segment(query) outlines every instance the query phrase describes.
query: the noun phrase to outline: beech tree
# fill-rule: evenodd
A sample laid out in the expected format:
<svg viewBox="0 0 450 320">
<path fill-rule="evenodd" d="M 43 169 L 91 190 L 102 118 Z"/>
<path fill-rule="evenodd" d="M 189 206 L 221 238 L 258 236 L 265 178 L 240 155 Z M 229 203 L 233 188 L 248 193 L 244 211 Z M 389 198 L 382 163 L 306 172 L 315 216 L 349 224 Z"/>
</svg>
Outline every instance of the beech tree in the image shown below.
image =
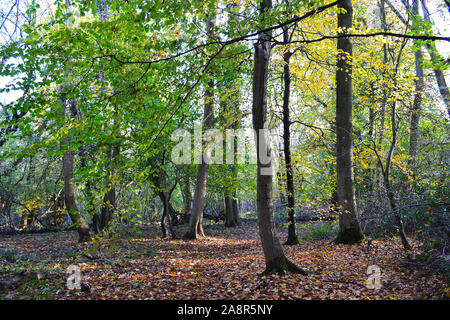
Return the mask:
<svg viewBox="0 0 450 320">
<path fill-rule="evenodd" d="M 283 59 L 284 63 L 283 72 L 284 89 L 283 94 L 283 141 L 286 171 L 286 187 L 287 203 L 288 227 L 288 237 L 285 244 L 292 245 L 298 244 L 298 239 L 296 233 L 296 224 L 294 184 L 294 174 L 291 153 L 290 139 L 291 139 L 290 127 L 291 123 L 290 116 L 290 106 L 289 101 L 290 97 L 291 77 L 289 64 L 292 53 L 288 49 L 283 55 Z M 289 42 L 289 32 L 285 26 L 283 29 L 283 39 L 286 43 Z"/>
<path fill-rule="evenodd" d="M 64 188 L 64 197 L 66 209 L 73 223 L 77 229 L 79 238 L 79 242 L 85 242 L 90 241 L 91 235 L 89 226 L 81 214 L 76 204 L 75 193 L 75 188 L 73 171 L 74 163 L 74 157 L 70 142 L 73 137 L 69 129 L 67 134 L 60 146 L 66 150 L 63 155 L 63 166 Z M 59 87 L 60 101 L 63 112 L 69 123 L 70 123 L 71 119 L 77 115 L 77 101 L 73 98 L 67 98 L 67 92 L 69 83 L 65 82 Z M 71 12 L 71 0 L 65 0 L 67 13 Z M 71 74 L 72 70 L 67 69 L 65 73 L 67 77 Z"/>
<path fill-rule="evenodd" d="M 45 9 L 42 1 L 30 1 L 23 10 L 26 22 L 11 17 L 21 0 L 0 9 L 0 44 L 2 84 L 0 90 L 0 226 L 6 225 L 16 232 L 75 227 L 80 241 L 90 241 L 92 228 L 97 238 L 161 224 L 156 231 L 165 237 L 193 239 L 218 233 L 241 222 L 243 226 L 225 231 L 231 237 L 257 221 L 266 273 L 307 272 L 298 266 L 297 250 L 311 237 L 333 238 L 339 243 L 351 245 L 376 236 L 399 238 L 405 248 L 445 236 L 448 190 L 448 90 L 444 74 L 449 62 L 437 52 L 436 42 L 450 42 L 450 37 L 436 33 L 426 1 L 350 0 L 229 1 L 225 0 L 186 1 L 57 0 Z M 212 153 L 207 136 L 197 145 L 196 127 L 202 122 L 202 135 L 216 127 L 226 139 L 225 129 L 256 129 L 257 161 L 237 161 L 248 146 L 235 146 L 241 136 L 218 144 L 226 151 L 233 144 L 232 157 L 219 157 L 228 163 L 213 164 L 217 152 Z M 273 158 L 269 131 L 279 125 L 283 140 Z M 189 160 L 179 163 L 169 156 L 177 149 Z M 174 136 L 179 130 L 186 134 L 181 151 Z M 285 248 L 279 238 L 288 236 L 284 246 L 302 242 L 301 246 Z M 280 194 L 282 205 L 274 208 L 274 195 Z M 61 213 L 63 190 L 67 216 Z M 300 221 L 312 222 L 298 232 Z M 272 168 L 280 168 L 275 184 Z M 442 10 L 429 1 L 430 11 Z M 191 160 L 200 153 L 201 163 Z"/>
<path fill-rule="evenodd" d="M 195 191 L 193 200 L 191 213 L 189 223 L 189 229 L 184 237 L 188 239 L 195 239 L 200 236 L 204 236 L 203 225 L 202 226 L 204 205 L 206 190 L 209 165 L 211 158 L 211 151 L 210 146 L 202 141 L 201 162 L 198 169 L 195 187 Z M 205 101 L 204 103 L 203 126 L 204 130 L 212 128 L 214 123 L 214 75 L 210 72 L 204 96 Z M 208 40 L 214 37 L 214 18 L 210 17 L 206 22 L 207 28 L 207 34 Z"/>
<path fill-rule="evenodd" d="M 338 202 L 340 210 L 339 221 L 339 232 L 336 241 L 340 243 L 352 244 L 360 242 L 364 238 L 357 217 L 357 211 L 354 184 L 353 165 L 352 120 L 352 44 L 350 38 L 344 36 L 338 38 L 337 43 L 338 54 L 337 59 L 336 84 L 336 161 Z M 352 21 L 353 9 L 351 0 L 343 0 L 338 5 L 338 28 L 343 35 L 352 28 Z"/>
<path fill-rule="evenodd" d="M 305 274 L 307 273 L 287 259 L 277 235 L 274 223 L 273 188 L 272 174 L 271 145 L 268 133 L 267 104 L 267 87 L 269 63 L 271 50 L 271 45 L 270 41 L 272 34 L 271 30 L 259 34 L 257 43 L 255 45 L 254 52 L 253 86 L 252 115 L 253 127 L 256 133 L 257 167 L 258 165 L 257 178 L 257 200 L 258 220 L 260 236 L 266 262 L 266 268 L 265 273 L 283 273 L 287 271 Z M 260 2 L 259 10 L 262 24 L 265 22 L 265 17 L 272 7 L 272 0 L 264 0 Z"/>
</svg>

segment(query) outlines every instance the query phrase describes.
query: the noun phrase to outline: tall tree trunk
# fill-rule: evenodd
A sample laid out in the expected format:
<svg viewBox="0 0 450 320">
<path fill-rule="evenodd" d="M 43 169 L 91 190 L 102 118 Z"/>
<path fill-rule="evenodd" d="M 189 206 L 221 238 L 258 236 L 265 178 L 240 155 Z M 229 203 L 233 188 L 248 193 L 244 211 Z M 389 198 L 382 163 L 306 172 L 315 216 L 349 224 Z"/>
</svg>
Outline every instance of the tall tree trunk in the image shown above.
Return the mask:
<svg viewBox="0 0 450 320">
<path fill-rule="evenodd" d="M 88 202 L 87 206 L 87 210 L 92 218 L 92 223 L 95 235 L 96 233 L 97 235 L 100 231 L 100 216 L 95 207 L 92 190 L 91 180 L 89 179 L 88 179 L 85 184 L 86 196 L 86 201 Z M 82 145 L 79 149 L 80 165 L 83 168 L 87 168 L 87 155 L 85 149 L 86 148 Z"/>
<path fill-rule="evenodd" d="M 381 150 L 383 146 L 384 133 L 385 129 L 386 109 L 388 94 L 386 87 L 386 84 L 382 84 L 382 99 L 380 111 L 380 123 L 378 131 L 378 146 Z M 381 26 L 384 32 L 388 32 L 388 28 L 386 20 L 385 0 L 380 0 L 379 5 L 380 10 L 380 14 Z M 383 42 L 383 65 L 382 78 L 387 79 L 386 72 L 388 59 L 387 44 Z M 380 186 L 383 184 L 382 179 L 383 179 L 380 168 L 381 167 L 377 166 L 375 174 L 375 184 Z M 378 188 L 376 189 L 380 190 L 383 188 Z"/>
<path fill-rule="evenodd" d="M 357 217 L 357 213 L 354 184 L 353 169 L 352 121 L 352 44 L 350 38 L 346 37 L 340 37 L 337 41 L 337 50 L 338 48 L 336 79 L 336 123 L 337 145 L 336 163 L 337 169 L 337 187 L 339 206 L 341 210 L 339 218 L 339 232 L 336 240 L 338 243 L 351 244 L 360 242 L 364 239 Z M 343 32 L 352 27 L 352 14 L 353 12 L 351 0 L 345 0 L 338 3 L 338 8 L 345 9 L 346 13 L 338 13 L 338 27 Z"/>
<path fill-rule="evenodd" d="M 230 122 L 233 123 L 236 121 L 233 118 L 235 115 L 231 107 L 232 101 L 231 104 L 228 98 L 225 102 L 224 98 L 220 103 L 219 116 L 222 134 L 224 138 L 223 141 L 223 162 L 222 166 L 225 173 L 230 173 L 233 180 L 232 182 L 234 185 L 235 174 L 234 176 L 235 170 L 234 164 L 235 160 L 234 153 L 236 149 L 235 146 L 234 136 L 232 141 L 228 141 L 226 135 L 226 131 L 230 126 Z M 233 201 L 235 201 L 233 197 L 235 190 L 228 187 L 224 189 L 224 199 L 225 227 L 229 228 L 237 225 L 235 218 Z M 227 155 L 229 147 L 233 148 L 233 163 L 227 163 Z M 221 88 L 220 92 L 227 92 L 231 89 L 229 85 L 226 85 Z M 226 111 L 230 110 L 230 112 Z"/>
<path fill-rule="evenodd" d="M 286 210 L 288 217 L 288 236 L 285 245 L 293 245 L 298 244 L 298 240 L 296 232 L 295 204 L 294 183 L 294 178 L 290 146 L 290 112 L 289 108 L 290 90 L 290 67 L 289 65 L 292 52 L 286 51 L 283 56 L 284 64 L 283 76 L 284 82 L 283 105 L 283 134 L 284 150 L 286 170 L 287 204 Z M 289 42 L 289 35 L 287 27 L 283 27 L 283 33 L 284 41 Z"/>
<path fill-rule="evenodd" d="M 415 70 L 417 79 L 415 85 L 415 93 L 412 110 L 411 109 L 410 130 L 409 161 L 409 165 L 415 178 L 416 174 L 416 164 L 419 128 L 420 112 L 423 92 L 424 84 L 424 73 L 421 61 L 423 58 L 421 49 L 419 48 L 415 53 Z M 413 0 L 412 15 L 419 15 L 419 0 Z"/>
<path fill-rule="evenodd" d="M 391 116 L 392 132 L 392 139 L 391 144 L 386 160 L 385 168 L 383 177 L 386 190 L 389 201 L 394 217 L 401 240 L 403 245 L 406 250 L 410 250 L 411 248 L 406 237 L 404 229 L 403 223 L 392 186 L 390 178 L 390 171 L 392 160 L 393 155 L 397 141 L 397 129 L 396 125 L 395 116 L 396 103 L 395 100 L 392 104 Z"/>
<path fill-rule="evenodd" d="M 233 209 L 233 213 L 235 224 L 238 225 L 241 223 L 240 220 L 239 213 L 239 209 L 237 197 L 237 193 L 236 190 L 234 190 L 232 202 Z"/>
<path fill-rule="evenodd" d="M 229 196 L 228 195 L 224 197 L 224 201 L 225 221 L 225 227 L 234 227 L 238 224 L 237 223 L 235 220 L 235 215 L 234 213 L 235 207 L 233 203 L 233 199 Z"/>
<path fill-rule="evenodd" d="M 383 85 L 382 92 L 383 97 L 382 102 L 380 113 L 381 116 L 380 119 L 379 140 L 378 143 L 381 149 L 384 136 L 385 121 L 385 117 L 387 98 L 387 90 L 385 85 Z M 388 30 L 386 19 L 385 5 L 385 1 L 381 0 L 379 4 L 380 6 L 380 10 L 381 24 L 384 32 L 387 32 Z M 386 79 L 386 72 L 385 72 L 388 59 L 387 44 L 383 42 L 383 66 L 386 66 L 383 70 L 383 79 Z"/>
<path fill-rule="evenodd" d="M 183 193 L 184 211 L 185 215 L 190 214 L 192 203 L 192 196 L 190 188 L 190 180 L 189 175 L 184 176 Z"/>
<path fill-rule="evenodd" d="M 282 165 L 283 161 L 282 148 L 280 143 L 279 148 L 279 154 L 280 170 L 277 171 L 277 178 L 276 178 L 278 186 L 279 192 L 279 196 L 280 208 L 283 208 L 286 204 L 285 193 L 284 178 L 282 172 Z"/>
<path fill-rule="evenodd" d="M 86 195 L 88 199 L 90 208 L 89 207 L 89 211 L 92 217 L 92 222 L 94 233 L 97 234 L 101 232 L 100 223 L 101 223 L 100 216 L 97 210 L 95 210 L 95 205 L 94 205 L 92 189 L 91 182 L 92 181 L 88 180 L 85 185 L 86 189 Z"/>
<path fill-rule="evenodd" d="M 447 110 L 448 115 L 450 116 L 450 92 L 446 82 L 445 76 L 442 69 L 436 68 L 435 67 L 434 72 L 437 84 L 442 98 Z M 437 52 L 435 44 L 432 42 L 430 43 L 426 42 L 425 46 L 432 60 L 437 60 Z M 427 7 L 426 0 L 420 0 L 422 8 L 424 20 L 431 24 L 432 24 L 428 8 Z M 389 1 L 387 2 L 399 19 L 408 27 L 408 21 L 401 16 L 401 15 Z M 409 9 L 409 4 L 402 1 L 406 8 Z M 419 14 L 418 10 L 416 14 Z M 446 0 L 447 4 L 449 2 Z"/>
<path fill-rule="evenodd" d="M 175 211 L 170 203 L 170 198 L 178 183 L 176 180 L 175 184 L 169 190 L 165 191 L 161 184 L 160 175 L 167 175 L 160 171 L 154 175 L 150 175 L 151 179 L 152 179 L 157 191 L 157 193 L 163 205 L 163 213 L 161 219 L 161 227 L 162 233 L 164 238 L 168 236 L 169 231 L 173 240 L 176 236 L 173 227 L 174 223 L 173 222 L 176 218 Z"/>
<path fill-rule="evenodd" d="M 221 114 L 222 128 L 222 133 L 224 138 L 223 143 L 223 148 L 224 152 L 223 157 L 223 161 L 224 171 L 230 174 L 232 186 L 232 188 L 226 188 L 224 191 L 225 227 L 234 227 L 239 224 L 239 220 L 237 208 L 236 190 L 237 172 L 236 166 L 235 164 L 237 160 L 237 153 L 236 142 L 237 138 L 233 135 L 231 141 L 228 141 L 228 137 L 226 135 L 226 130 L 230 128 L 236 130 L 239 126 L 241 117 L 238 104 L 239 99 L 238 94 L 235 94 L 226 101 L 222 101 L 220 110 Z M 227 92 L 234 89 L 229 83 L 223 89 Z M 232 158 L 233 159 L 228 159 L 228 153 L 232 147 Z M 234 163 L 227 163 L 230 160 Z"/>
<path fill-rule="evenodd" d="M 110 149 L 108 152 L 108 159 L 109 157 L 108 169 L 107 190 L 104 196 L 102 205 L 101 210 L 101 218 L 100 229 L 103 230 L 110 229 L 116 204 L 116 200 L 115 179 L 115 173 L 119 155 L 120 151 L 120 146 L 117 141 L 111 151 Z"/>
<path fill-rule="evenodd" d="M 64 197 L 66 209 L 73 223 L 76 227 L 78 232 L 79 238 L 79 242 L 85 242 L 90 241 L 91 235 L 90 231 L 89 226 L 82 216 L 78 209 L 76 204 L 74 190 L 75 188 L 73 180 L 73 168 L 74 158 L 73 154 L 71 150 L 66 150 L 63 155 L 63 166 L 64 188 Z M 66 137 L 61 145 L 64 146 L 69 147 L 69 139 Z"/>
<path fill-rule="evenodd" d="M 107 169 L 106 193 L 104 195 L 99 217 L 95 217 L 94 222 L 100 224 L 100 230 L 110 229 L 116 204 L 116 194 L 114 177 L 115 167 L 117 164 L 120 148 L 119 142 L 115 142 L 114 146 L 110 147 L 107 151 L 108 162 Z M 96 0 L 97 14 L 101 22 L 109 20 L 109 8 L 105 0 Z M 100 76 L 101 82 L 103 82 L 104 74 L 103 67 L 100 72 Z M 114 127 L 117 127 L 116 119 L 114 119 Z M 101 92 L 105 92 L 105 88 L 101 87 Z M 115 115 L 117 115 L 117 106 L 115 106 Z"/>
<path fill-rule="evenodd" d="M 267 110 L 267 93 L 268 69 L 271 50 L 271 45 L 270 41 L 272 34 L 271 30 L 270 32 L 261 33 L 255 46 L 253 78 L 253 100 L 252 107 L 253 127 L 256 132 L 257 170 L 257 205 L 259 232 L 265 258 L 266 268 L 264 273 L 284 273 L 288 271 L 306 274 L 306 272 L 298 267 L 287 259 L 277 235 L 274 222 L 274 217 L 271 157 L 271 148 L 268 135 Z M 272 0 L 262 0 L 260 3 L 260 14 L 264 20 L 264 15 L 272 6 Z"/>
<path fill-rule="evenodd" d="M 173 228 L 172 218 L 170 212 L 171 210 L 169 200 L 170 202 L 170 196 L 167 192 L 159 191 L 158 194 L 163 204 L 163 214 L 161 220 L 161 227 L 163 235 L 164 238 L 168 236 L 168 231 L 169 231 L 172 238 L 173 239 L 175 239 L 176 235 Z M 166 227 L 166 223 L 167 221 L 167 225 Z"/>
<path fill-rule="evenodd" d="M 450 116 L 450 94 L 443 71 L 441 69 L 435 68 L 434 72 L 438 87 L 447 110 L 448 115 Z M 430 56 L 433 60 L 437 59 L 437 52 L 435 44 L 426 42 L 425 46 Z M 421 0 L 422 8 L 424 16 L 425 21 L 431 24 L 430 15 L 425 0 Z"/>
<path fill-rule="evenodd" d="M 240 127 L 242 115 L 239 106 L 241 99 L 241 93 L 237 92 L 233 101 L 233 114 L 234 120 L 232 126 L 233 129 L 236 130 Z M 236 226 L 240 224 L 240 223 L 237 194 L 237 188 L 236 185 L 233 189 L 231 196 L 232 196 L 231 202 L 232 206 L 232 213 L 234 218 L 233 219 Z M 234 185 L 238 179 L 238 173 L 236 165 L 238 155 L 238 151 L 236 145 L 237 141 L 237 137 L 234 137 L 233 142 L 234 142 L 233 149 L 233 165 L 231 165 L 231 172 L 233 180 Z"/>
<path fill-rule="evenodd" d="M 185 239 L 196 239 L 200 236 L 204 236 L 204 233 L 202 224 L 203 218 L 204 202 L 206 194 L 206 190 L 209 164 L 211 156 L 211 149 L 202 142 L 202 160 L 197 173 L 196 184 L 192 208 L 189 224 L 189 229 L 184 236 Z M 207 85 L 205 93 L 205 98 L 203 122 L 203 128 L 206 130 L 213 127 L 214 117 L 214 79 L 212 74 L 210 74 L 210 79 Z M 214 23 L 212 18 L 207 19 L 207 32 L 208 38 L 214 37 Z"/>
<path fill-rule="evenodd" d="M 64 200 L 67 212 L 73 223 L 76 227 L 79 235 L 79 242 L 85 242 L 90 241 L 91 237 L 89 226 L 77 208 L 74 189 L 75 189 L 73 171 L 74 161 L 74 157 L 73 153 L 70 149 L 70 143 L 69 138 L 67 135 L 61 143 L 61 147 L 67 149 L 63 155 L 63 166 L 64 188 Z M 59 89 L 64 116 L 70 120 L 72 116 L 76 116 L 76 100 L 72 99 L 67 99 L 65 90 L 66 90 L 67 83 L 62 83 Z M 66 5 L 66 9 L 68 13 L 71 11 L 71 0 L 65 0 Z M 65 77 L 67 77 L 71 72 L 70 68 L 65 71 Z"/>
</svg>

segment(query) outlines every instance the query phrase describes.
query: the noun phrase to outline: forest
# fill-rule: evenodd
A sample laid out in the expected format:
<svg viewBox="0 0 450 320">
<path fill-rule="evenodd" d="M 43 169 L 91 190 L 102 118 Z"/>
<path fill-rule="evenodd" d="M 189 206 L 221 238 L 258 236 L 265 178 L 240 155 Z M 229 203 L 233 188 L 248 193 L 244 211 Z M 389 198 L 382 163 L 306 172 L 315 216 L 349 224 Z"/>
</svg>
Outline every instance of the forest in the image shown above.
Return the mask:
<svg viewBox="0 0 450 320">
<path fill-rule="evenodd" d="M 0 0 L 0 300 L 364 300 L 449 300 L 450 172 L 450 77 L 450 1 L 443 0 Z M 228 308 L 237 314 L 270 312 L 270 306 Z"/>
</svg>

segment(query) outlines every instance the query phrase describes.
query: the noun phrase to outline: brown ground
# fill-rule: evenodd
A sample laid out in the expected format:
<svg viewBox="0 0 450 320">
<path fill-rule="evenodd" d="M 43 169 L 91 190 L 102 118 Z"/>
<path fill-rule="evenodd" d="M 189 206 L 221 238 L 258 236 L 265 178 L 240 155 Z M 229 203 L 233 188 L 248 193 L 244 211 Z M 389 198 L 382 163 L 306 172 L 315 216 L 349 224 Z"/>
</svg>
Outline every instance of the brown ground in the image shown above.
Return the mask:
<svg viewBox="0 0 450 320">
<path fill-rule="evenodd" d="M 449 295 L 445 274 L 436 272 L 415 260 L 407 259 L 398 240 L 372 241 L 369 251 L 366 242 L 360 245 L 336 245 L 329 239 L 302 240 L 298 246 L 284 246 L 286 255 L 300 267 L 318 274 L 306 276 L 294 274 L 267 276 L 259 275 L 264 269 L 264 259 L 255 223 L 247 222 L 236 228 L 226 230 L 220 223 L 206 226 L 207 237 L 193 241 L 160 239 L 158 226 L 147 227 L 141 235 L 125 236 L 108 241 L 102 240 L 87 244 L 77 244 L 75 231 L 53 233 L 17 235 L 13 236 L 0 235 L 0 279 L 9 279 L 16 271 L 45 271 L 48 276 L 43 280 L 26 280 L 17 288 L 0 291 L 0 299 L 250 299 L 442 299 Z M 90 291 L 68 290 L 66 286 L 67 276 L 64 271 L 70 265 L 80 266 L 83 285 L 88 284 Z M 366 286 L 368 265 L 378 265 L 381 271 L 381 290 L 369 290 Z M 181 226 L 177 228 L 178 234 L 182 234 Z M 280 239 L 285 239 L 285 234 L 280 234 Z"/>
</svg>

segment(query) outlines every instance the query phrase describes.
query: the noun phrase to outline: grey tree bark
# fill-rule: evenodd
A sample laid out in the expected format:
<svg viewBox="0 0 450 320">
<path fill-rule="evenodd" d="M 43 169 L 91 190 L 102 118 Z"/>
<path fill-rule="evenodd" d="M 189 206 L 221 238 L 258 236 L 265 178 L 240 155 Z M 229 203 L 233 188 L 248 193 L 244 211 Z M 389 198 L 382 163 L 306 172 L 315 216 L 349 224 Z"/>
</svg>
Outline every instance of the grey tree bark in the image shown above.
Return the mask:
<svg viewBox="0 0 450 320">
<path fill-rule="evenodd" d="M 403 223 L 400 211 L 399 210 L 392 185 L 390 177 L 390 169 L 391 167 L 393 154 L 397 143 L 397 127 L 395 118 L 396 114 L 396 103 L 395 100 L 392 104 L 391 115 L 392 135 L 392 139 L 391 144 L 386 160 L 386 162 L 383 174 L 384 183 L 389 201 L 394 217 L 395 221 L 398 231 L 400 237 L 403 245 L 406 250 L 410 250 L 411 247 L 406 237 Z"/>
<path fill-rule="evenodd" d="M 75 193 L 75 188 L 73 171 L 74 163 L 74 157 L 73 153 L 70 149 L 70 131 L 69 134 L 65 137 L 61 143 L 61 147 L 67 149 L 63 155 L 63 167 L 64 189 L 64 200 L 66 209 L 73 224 L 77 229 L 79 238 L 79 242 L 85 242 L 90 241 L 91 237 L 89 226 L 81 214 L 76 204 Z M 59 89 L 60 97 L 61 95 L 60 101 L 63 107 L 64 116 L 69 120 L 76 115 L 76 100 L 72 99 L 67 99 L 65 89 L 68 84 L 64 81 Z M 71 10 L 71 0 L 66 0 L 66 8 L 69 13 Z M 65 73 L 66 78 L 70 74 L 71 70 L 67 69 Z"/>
<path fill-rule="evenodd" d="M 78 209 L 76 204 L 74 191 L 75 187 L 73 180 L 73 165 L 74 157 L 72 151 L 68 150 L 63 155 L 63 165 L 64 187 L 64 197 L 66 209 L 73 223 L 76 227 L 78 232 L 79 242 L 85 242 L 90 241 L 91 237 L 89 226 L 83 217 Z M 63 145 L 69 145 L 68 137 L 64 139 Z"/>
<path fill-rule="evenodd" d="M 240 123 L 241 115 L 239 108 L 240 94 L 233 93 L 226 101 L 221 101 L 220 116 L 222 129 L 222 133 L 224 138 L 223 143 L 223 148 L 224 152 L 223 156 L 224 168 L 231 176 L 234 184 L 237 178 L 237 171 L 235 163 L 237 159 L 236 136 L 232 137 L 231 141 L 228 141 L 226 134 L 226 129 L 232 128 L 233 129 L 237 129 Z M 231 188 L 225 188 L 224 195 L 225 227 L 236 227 L 239 223 L 239 212 L 238 212 L 236 195 L 237 195 L 236 187 Z M 230 90 L 236 89 L 231 87 L 235 83 L 228 83 L 222 88 L 226 93 Z M 232 159 L 233 163 L 227 163 L 228 159 L 227 158 L 228 149 L 232 149 Z"/>
<path fill-rule="evenodd" d="M 416 174 L 417 151 L 419 131 L 419 126 L 421 106 L 424 84 L 424 71 L 421 62 L 423 58 L 421 49 L 419 48 L 415 53 L 415 70 L 417 79 L 415 85 L 415 94 L 412 108 L 411 112 L 410 127 L 409 164 L 412 171 L 414 178 Z M 419 15 L 419 0 L 413 0 L 412 13 L 414 15 Z"/>
<path fill-rule="evenodd" d="M 253 127 L 256 132 L 257 168 L 257 205 L 259 232 L 262 244 L 266 265 L 265 273 L 277 273 L 282 274 L 288 271 L 304 274 L 307 273 L 298 267 L 286 258 L 281 244 L 278 238 L 274 222 L 273 189 L 273 178 L 271 170 L 271 148 L 268 134 L 267 103 L 267 93 L 268 69 L 271 50 L 271 41 L 272 31 L 262 33 L 258 36 L 258 40 L 254 48 L 253 90 L 252 115 Z M 272 0 L 262 0 L 260 3 L 260 15 L 264 22 L 264 15 L 272 6 Z"/>
<path fill-rule="evenodd" d="M 107 169 L 108 171 L 107 187 L 106 185 L 107 190 L 104 196 L 102 205 L 101 209 L 100 220 L 100 229 L 105 230 L 111 228 L 111 224 L 113 219 L 113 216 L 116 205 L 116 193 L 114 177 L 115 171 L 116 171 L 115 166 L 117 166 L 118 159 L 120 151 L 120 146 L 118 142 L 115 142 L 115 144 L 112 148 L 112 150 L 108 150 L 107 156 L 109 160 Z"/>
<path fill-rule="evenodd" d="M 337 146 L 336 160 L 337 174 L 337 185 L 338 201 L 340 210 L 339 223 L 339 230 L 336 242 L 347 244 L 352 244 L 361 242 L 364 237 L 361 230 L 357 216 L 357 211 L 355 195 L 353 169 L 352 117 L 352 44 L 350 38 L 346 37 L 340 37 L 337 41 L 337 50 L 338 48 L 336 79 L 336 124 Z M 338 8 L 345 9 L 346 13 L 338 13 L 338 27 L 343 33 L 347 29 L 352 27 L 352 14 L 353 12 L 351 0 L 343 0 L 338 4 Z"/>
<path fill-rule="evenodd" d="M 387 91 L 384 85 L 382 91 L 383 97 L 382 104 L 380 112 L 381 116 L 380 119 L 380 123 L 378 143 L 381 148 L 382 145 L 384 136 L 385 118 L 385 114 L 387 98 Z M 384 31 L 387 32 L 386 14 L 385 9 L 385 2 L 386 1 L 382 0 L 379 2 L 380 12 L 381 24 Z M 386 65 L 388 60 L 387 48 L 387 44 L 385 42 L 383 45 L 383 65 Z M 383 73 L 383 78 L 385 75 L 383 71 Z"/>
<path fill-rule="evenodd" d="M 195 190 L 189 224 L 189 229 L 184 236 L 185 239 L 196 239 L 200 236 L 204 236 L 203 226 L 202 225 L 203 218 L 204 202 L 206 194 L 206 190 L 209 164 L 211 156 L 211 150 L 204 144 L 202 144 L 203 148 L 201 165 L 200 163 L 197 174 Z M 209 74 L 210 78 L 205 91 L 205 99 L 203 121 L 203 128 L 206 130 L 213 127 L 214 117 L 214 112 L 213 108 L 214 104 L 214 79 L 212 74 Z M 212 38 L 214 35 L 214 22 L 210 17 L 207 21 L 207 32 L 208 38 Z"/>
<path fill-rule="evenodd" d="M 95 207 L 93 194 L 92 189 L 92 183 L 91 179 L 88 179 L 85 184 L 86 201 L 87 203 L 86 209 L 89 214 L 92 218 L 92 224 L 95 235 L 100 232 L 100 216 L 98 212 Z M 83 169 L 87 167 L 88 156 L 84 144 L 79 149 L 80 165 Z"/>
</svg>

